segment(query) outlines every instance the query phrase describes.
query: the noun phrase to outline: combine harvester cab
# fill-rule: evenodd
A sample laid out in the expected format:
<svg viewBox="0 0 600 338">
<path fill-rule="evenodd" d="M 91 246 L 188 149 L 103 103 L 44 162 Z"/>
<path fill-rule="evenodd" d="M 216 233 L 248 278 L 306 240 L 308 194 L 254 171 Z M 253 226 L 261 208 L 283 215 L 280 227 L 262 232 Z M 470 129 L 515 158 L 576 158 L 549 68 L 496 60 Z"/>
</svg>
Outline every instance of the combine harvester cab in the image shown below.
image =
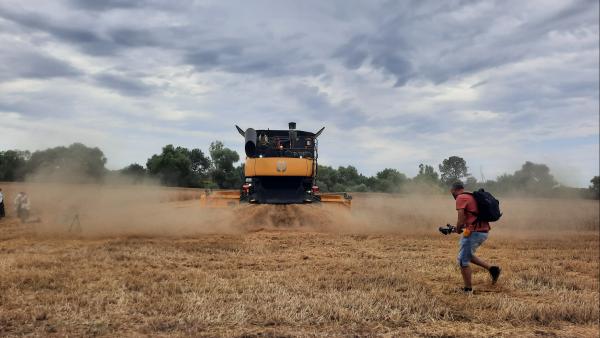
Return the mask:
<svg viewBox="0 0 600 338">
<path fill-rule="evenodd" d="M 316 180 L 318 168 L 317 162 L 318 154 L 318 136 L 323 132 L 324 128 L 315 133 L 296 130 L 296 123 L 290 121 L 288 130 L 257 130 L 249 128 L 244 131 L 236 125 L 237 130 L 245 138 L 245 151 L 246 155 L 244 176 L 244 183 L 239 191 L 231 190 L 225 190 L 207 191 L 201 199 L 201 204 L 210 207 L 223 207 L 236 205 L 241 203 L 258 204 L 317 204 L 321 203 L 351 208 L 351 196 L 345 193 L 320 193 Z"/>
</svg>

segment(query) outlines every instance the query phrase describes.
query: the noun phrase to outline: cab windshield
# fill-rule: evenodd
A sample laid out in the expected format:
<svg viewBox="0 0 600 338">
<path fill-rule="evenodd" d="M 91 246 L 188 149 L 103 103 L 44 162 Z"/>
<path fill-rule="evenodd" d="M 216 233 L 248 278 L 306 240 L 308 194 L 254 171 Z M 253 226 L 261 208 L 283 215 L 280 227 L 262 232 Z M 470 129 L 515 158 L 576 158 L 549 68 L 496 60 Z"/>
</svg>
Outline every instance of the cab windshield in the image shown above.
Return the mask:
<svg viewBox="0 0 600 338">
<path fill-rule="evenodd" d="M 315 152 L 315 141 L 314 134 L 301 131 L 293 131 L 283 130 L 279 131 L 273 130 L 257 130 L 257 144 L 256 153 L 257 157 L 282 157 L 305 158 L 314 158 Z"/>
</svg>

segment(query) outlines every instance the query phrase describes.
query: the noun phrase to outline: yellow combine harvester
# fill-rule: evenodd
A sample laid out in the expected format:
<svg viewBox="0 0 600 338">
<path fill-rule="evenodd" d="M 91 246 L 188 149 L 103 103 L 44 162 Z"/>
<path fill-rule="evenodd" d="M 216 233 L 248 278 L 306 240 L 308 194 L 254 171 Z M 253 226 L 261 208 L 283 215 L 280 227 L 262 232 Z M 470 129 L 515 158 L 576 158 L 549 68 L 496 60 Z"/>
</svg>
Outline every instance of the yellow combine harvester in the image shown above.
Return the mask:
<svg viewBox="0 0 600 338">
<path fill-rule="evenodd" d="M 244 137 L 246 158 L 244 172 L 244 182 L 240 190 L 230 190 L 208 191 L 201 199 L 201 204 L 210 207 L 234 206 L 241 203 L 260 204 L 295 204 L 324 203 L 340 205 L 349 208 L 351 204 L 351 196 L 345 193 L 320 193 L 316 180 L 318 169 L 317 161 L 318 155 L 318 138 L 325 128 L 321 128 L 317 133 L 296 130 L 296 123 L 290 121 L 288 130 L 257 130 L 249 128 L 244 131 L 236 125 L 238 132 Z"/>
</svg>

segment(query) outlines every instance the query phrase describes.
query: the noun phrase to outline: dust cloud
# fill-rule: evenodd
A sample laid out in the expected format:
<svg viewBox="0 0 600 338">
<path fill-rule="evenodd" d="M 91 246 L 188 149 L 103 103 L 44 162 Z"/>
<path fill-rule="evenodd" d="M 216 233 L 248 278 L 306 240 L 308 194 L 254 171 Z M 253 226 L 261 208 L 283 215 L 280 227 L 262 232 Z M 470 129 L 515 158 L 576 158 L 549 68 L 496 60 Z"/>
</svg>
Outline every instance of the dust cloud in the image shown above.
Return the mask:
<svg viewBox="0 0 600 338">
<path fill-rule="evenodd" d="M 40 235 L 47 234 L 73 234 L 93 237 L 119 235 L 146 236 L 188 236 L 211 233 L 241 233 L 265 230 L 281 230 L 362 233 L 411 231 L 416 227 L 427 229 L 435 228 L 444 220 L 446 208 L 424 209 L 425 197 L 409 199 L 373 194 L 361 194 L 355 198 L 351 209 L 342 206 L 321 204 L 305 205 L 242 205 L 235 207 L 214 209 L 201 207 L 199 199 L 204 190 L 171 188 L 149 185 L 118 185 L 43 183 L 6 183 L 4 187 L 9 204 L 18 191 L 27 191 L 32 204 L 32 219 L 40 218 L 41 222 L 35 224 L 36 233 Z M 452 203 L 445 203 L 451 210 Z"/>
<path fill-rule="evenodd" d="M 450 196 L 417 194 L 409 196 L 368 193 L 355 193 L 351 210 L 341 206 L 320 204 L 306 205 L 241 205 L 237 207 L 214 209 L 201 207 L 199 199 L 204 190 L 198 189 L 168 188 L 152 185 L 121 185 L 34 183 L 2 183 L 9 212 L 13 213 L 12 199 L 20 191 L 27 191 L 32 203 L 32 219 L 40 219 L 39 223 L 31 223 L 37 235 L 93 237 L 114 236 L 144 236 L 187 237 L 204 234 L 236 234 L 268 230 L 314 231 L 319 232 L 373 234 L 381 233 L 436 234 L 438 227 L 456 221 L 454 201 Z M 504 217 L 492 227 L 505 235 L 530 232 L 598 230 L 600 219 L 597 201 L 554 199 L 511 199 L 500 199 Z"/>
<path fill-rule="evenodd" d="M 373 233 L 406 232 L 436 229 L 448 216 L 448 210 L 452 211 L 452 203 L 440 203 L 442 199 L 438 197 L 434 197 L 437 206 L 447 205 L 450 209 L 440 208 L 426 208 L 426 198 L 423 196 L 410 199 L 385 195 L 360 194 L 354 198 L 352 208 L 348 208 L 334 203 L 326 204 L 261 205 L 242 205 L 227 211 L 231 217 L 229 227 L 236 227 L 243 231 L 277 230 L 312 231 L 338 233 Z"/>
<path fill-rule="evenodd" d="M 197 200 L 201 191 L 190 189 L 164 188 L 159 186 L 78 184 L 38 183 L 25 183 L 23 184 L 3 184 L 9 210 L 13 213 L 12 199 L 20 191 L 25 191 L 29 196 L 32 207 L 32 219 L 41 219 L 39 223 L 33 224 L 38 234 L 78 234 L 84 236 L 136 235 L 145 236 L 182 236 L 200 233 L 229 233 L 238 231 L 228 225 L 231 214 L 217 210 L 202 210 Z"/>
</svg>

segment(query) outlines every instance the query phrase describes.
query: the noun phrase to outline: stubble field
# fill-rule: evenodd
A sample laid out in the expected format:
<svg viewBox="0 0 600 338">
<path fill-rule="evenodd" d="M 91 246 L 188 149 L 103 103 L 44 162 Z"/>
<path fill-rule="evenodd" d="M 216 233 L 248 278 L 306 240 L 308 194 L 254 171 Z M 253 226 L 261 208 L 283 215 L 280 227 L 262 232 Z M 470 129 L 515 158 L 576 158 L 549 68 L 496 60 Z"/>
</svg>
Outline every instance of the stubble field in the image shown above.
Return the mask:
<svg viewBox="0 0 600 338">
<path fill-rule="evenodd" d="M 380 195 L 357 195 L 351 212 L 311 206 L 250 206 L 224 210 L 206 210 L 198 207 L 199 191 L 150 187 L 120 187 L 2 184 L 10 217 L 0 220 L 0 336 L 93 336 L 354 336 L 569 336 L 597 337 L 599 333 L 599 201 L 526 199 L 502 199 L 503 219 L 495 225 L 489 239 L 478 251 L 479 256 L 504 268 L 499 283 L 492 285 L 486 271 L 474 267 L 474 295 L 458 293 L 462 281 L 455 260 L 459 237 L 439 235 L 436 227 L 455 220 L 452 197 L 440 196 L 395 197 Z M 33 217 L 41 222 L 22 224 L 15 218 L 10 202 L 19 190 L 26 190 L 32 199 Z"/>
</svg>

